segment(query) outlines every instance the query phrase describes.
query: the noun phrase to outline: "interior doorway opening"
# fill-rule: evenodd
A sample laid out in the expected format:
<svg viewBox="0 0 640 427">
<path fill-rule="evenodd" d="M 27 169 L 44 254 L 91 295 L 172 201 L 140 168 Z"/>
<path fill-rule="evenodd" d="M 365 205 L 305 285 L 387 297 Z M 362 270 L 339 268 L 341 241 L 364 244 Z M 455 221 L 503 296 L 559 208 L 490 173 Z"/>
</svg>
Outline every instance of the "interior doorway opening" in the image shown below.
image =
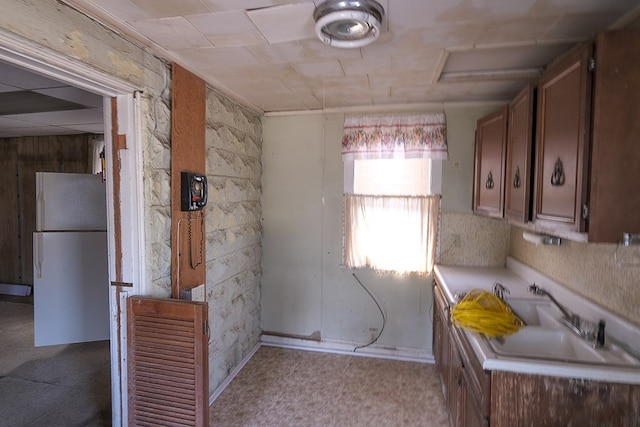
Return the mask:
<svg viewBox="0 0 640 427">
<path fill-rule="evenodd" d="M 0 32 L 0 60 L 40 76 L 51 79 L 99 96 L 102 103 L 103 128 L 105 143 L 105 156 L 107 163 L 106 202 L 107 212 L 108 273 L 107 283 L 109 303 L 109 369 L 111 376 L 112 424 L 121 426 L 123 415 L 127 413 L 126 372 L 126 317 L 122 303 L 130 292 L 144 296 L 144 246 L 142 201 L 139 196 L 142 192 L 142 149 L 139 144 L 139 96 L 136 100 L 137 87 L 117 77 L 104 74 L 83 63 L 9 34 Z M 109 180 L 109 159 L 119 159 L 118 175 Z M 128 145 L 115 147 L 117 154 L 113 156 L 113 135 L 120 140 L 126 140 Z M 76 110 L 75 114 L 86 114 Z M 122 285 L 127 286 L 123 291 Z"/>
</svg>

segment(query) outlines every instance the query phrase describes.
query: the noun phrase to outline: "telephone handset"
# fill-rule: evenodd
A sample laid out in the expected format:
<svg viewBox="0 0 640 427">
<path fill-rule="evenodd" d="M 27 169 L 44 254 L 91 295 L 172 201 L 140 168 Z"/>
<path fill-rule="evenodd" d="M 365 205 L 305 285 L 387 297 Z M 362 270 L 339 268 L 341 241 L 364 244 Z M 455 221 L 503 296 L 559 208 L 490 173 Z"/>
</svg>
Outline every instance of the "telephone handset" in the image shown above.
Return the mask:
<svg viewBox="0 0 640 427">
<path fill-rule="evenodd" d="M 195 173 L 187 172 L 181 172 L 181 211 L 193 211 L 200 210 L 207 205 L 207 181 L 206 176 Z"/>
</svg>

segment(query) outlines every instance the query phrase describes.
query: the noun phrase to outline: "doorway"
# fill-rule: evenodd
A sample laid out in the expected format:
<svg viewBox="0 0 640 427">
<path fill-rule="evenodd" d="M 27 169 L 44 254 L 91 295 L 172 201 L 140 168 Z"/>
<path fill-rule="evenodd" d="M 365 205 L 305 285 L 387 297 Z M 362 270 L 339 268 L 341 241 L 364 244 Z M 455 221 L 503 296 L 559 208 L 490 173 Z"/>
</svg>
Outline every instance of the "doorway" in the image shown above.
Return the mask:
<svg viewBox="0 0 640 427">
<path fill-rule="evenodd" d="M 95 170 L 95 141 L 104 140 L 103 97 L 73 86 L 0 61 L 0 143 L 3 154 L 0 169 L 3 183 L 0 192 L 5 202 L 0 213 L 0 220 L 5 223 L 0 270 L 0 320 L 2 356 L 0 366 L 0 387 L 3 397 L 3 417 L 13 425 L 29 425 L 46 419 L 48 423 L 111 425 L 111 382 L 110 343 L 108 329 L 104 340 L 82 343 L 34 347 L 33 262 L 32 234 L 35 230 L 35 172 L 54 172 L 92 174 Z M 109 311 L 108 303 L 101 307 L 108 325 Z M 106 271 L 107 251 L 105 247 L 103 259 Z M 108 302 L 108 293 L 105 288 L 104 297 Z M 69 299 L 80 306 L 80 300 Z"/>
<path fill-rule="evenodd" d="M 108 172 L 110 167 L 108 159 L 117 157 L 119 161 L 119 174 L 112 174 L 112 179 L 107 181 L 107 232 L 109 265 L 110 349 L 112 412 L 112 425 L 122 425 L 123 414 L 127 414 L 127 377 L 125 303 L 128 294 L 146 295 L 145 261 L 144 250 L 145 246 L 142 202 L 140 198 L 143 192 L 141 161 L 142 157 L 142 148 L 139 135 L 142 128 L 140 117 L 140 98 L 138 88 L 126 80 L 100 72 L 77 60 L 40 46 L 36 47 L 18 38 L 9 36 L 0 38 L 0 60 L 25 69 L 36 74 L 55 79 L 104 97 L 103 107 L 105 128 L 105 147 Z M 127 141 L 126 147 L 121 144 L 114 148 L 112 138 L 116 136 L 119 142 Z"/>
</svg>

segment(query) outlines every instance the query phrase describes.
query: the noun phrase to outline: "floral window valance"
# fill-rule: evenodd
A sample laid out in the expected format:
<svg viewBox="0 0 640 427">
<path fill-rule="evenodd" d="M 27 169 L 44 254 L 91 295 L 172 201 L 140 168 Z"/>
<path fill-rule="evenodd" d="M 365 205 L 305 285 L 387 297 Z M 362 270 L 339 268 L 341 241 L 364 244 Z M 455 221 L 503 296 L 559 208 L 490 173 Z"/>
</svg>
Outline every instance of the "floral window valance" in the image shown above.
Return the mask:
<svg viewBox="0 0 640 427">
<path fill-rule="evenodd" d="M 448 155 L 448 150 L 446 138 L 446 119 L 444 113 L 422 115 L 364 116 L 357 117 L 353 116 L 345 116 L 342 145 L 343 160 L 414 158 L 446 159 Z"/>
</svg>

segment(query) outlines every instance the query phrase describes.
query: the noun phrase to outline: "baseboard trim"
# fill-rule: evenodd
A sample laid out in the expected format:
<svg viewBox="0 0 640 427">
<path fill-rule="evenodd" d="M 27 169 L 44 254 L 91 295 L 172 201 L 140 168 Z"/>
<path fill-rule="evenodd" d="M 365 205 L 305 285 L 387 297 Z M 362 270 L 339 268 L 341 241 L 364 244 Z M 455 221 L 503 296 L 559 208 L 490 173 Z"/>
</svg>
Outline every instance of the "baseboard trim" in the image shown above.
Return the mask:
<svg viewBox="0 0 640 427">
<path fill-rule="evenodd" d="M 391 348 L 373 345 L 365 348 L 361 348 L 356 351 L 353 350 L 358 344 L 343 341 L 333 340 L 323 340 L 319 341 L 263 334 L 260 339 L 262 345 L 267 346 L 313 351 L 369 357 L 434 364 L 435 360 L 432 354 L 424 350 L 411 348 Z"/>
<path fill-rule="evenodd" d="M 248 362 L 262 345 L 259 341 L 240 362 L 210 396 L 209 401 L 209 406 L 211 406 L 214 402 L 220 395 L 240 371 Z"/>
</svg>

